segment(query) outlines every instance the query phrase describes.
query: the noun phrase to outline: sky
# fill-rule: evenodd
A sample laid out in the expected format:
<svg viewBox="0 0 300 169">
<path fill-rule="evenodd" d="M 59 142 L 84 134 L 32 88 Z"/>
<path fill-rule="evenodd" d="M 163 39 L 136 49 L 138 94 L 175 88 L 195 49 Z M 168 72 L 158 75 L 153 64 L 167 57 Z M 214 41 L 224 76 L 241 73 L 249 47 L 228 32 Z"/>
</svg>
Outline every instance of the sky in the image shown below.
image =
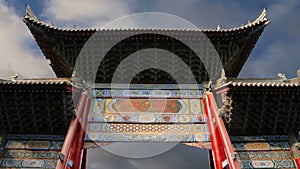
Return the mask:
<svg viewBox="0 0 300 169">
<path fill-rule="evenodd" d="M 277 77 L 278 72 L 286 74 L 288 78 L 292 78 L 296 76 L 296 72 L 300 67 L 300 56 L 298 52 L 300 45 L 300 24 L 299 20 L 300 14 L 300 0 L 271 0 L 267 1 L 239 0 L 229 0 L 225 1 L 209 0 L 130 0 L 125 1 L 121 0 L 87 0 L 83 1 L 75 0 L 24 0 L 20 1 L 16 0 L 0 0 L 0 78 L 6 79 L 13 75 L 17 74 L 24 78 L 35 78 L 56 77 L 48 64 L 50 63 L 44 57 L 26 26 L 22 21 L 22 17 L 25 13 L 25 4 L 28 3 L 40 19 L 59 27 L 70 28 L 74 25 L 81 28 L 100 27 L 120 17 L 139 12 L 160 12 L 167 13 L 181 17 L 189 21 L 200 28 L 215 28 L 219 25 L 224 28 L 236 27 L 254 20 L 266 6 L 268 12 L 267 16 L 271 23 L 266 28 L 255 47 L 250 55 L 239 76 L 243 78 L 262 78 Z M 103 168 L 108 169 L 121 168 L 172 168 L 176 169 L 187 168 L 207 168 L 206 151 L 188 147 L 183 145 L 179 145 L 170 151 L 160 156 L 151 158 L 138 160 L 121 158 L 107 153 L 103 150 L 96 150 L 90 153 L 89 162 L 89 168 Z"/>
<path fill-rule="evenodd" d="M 215 0 L 189 0 L 185 1 L 175 0 L 129 0 L 125 1 L 119 0 L 106 1 L 100 0 L 88 0 L 84 1 L 62 0 L 43 1 L 39 0 L 26 0 L 22 1 L 12 0 L 0 0 L 0 13 L 2 17 L 0 19 L 0 78 L 6 79 L 13 75 L 17 74 L 22 77 L 28 78 L 37 77 L 56 77 L 49 66 L 49 61 L 45 60 L 41 52 L 29 31 L 22 21 L 22 17 L 25 13 L 25 3 L 30 4 L 32 8 L 40 19 L 59 27 L 70 28 L 74 25 L 80 28 L 100 27 L 108 23 L 113 20 L 126 15 L 141 12 L 160 12 L 172 14 L 180 17 L 186 19 L 200 28 L 216 28 L 218 24 L 223 28 L 227 28 L 239 26 L 255 19 L 260 13 L 265 6 L 268 10 L 268 17 L 272 22 L 267 27 L 250 55 L 239 76 L 244 78 L 251 77 L 277 77 L 278 72 L 286 74 L 288 78 L 295 77 L 297 69 L 300 69 L 298 49 L 300 42 L 300 35 L 298 32 L 300 25 L 299 19 L 300 13 L 300 2 L 297 0 L 291 0 L 253 1 L 247 0 L 242 1 L 236 0 L 219 1 Z"/>
</svg>

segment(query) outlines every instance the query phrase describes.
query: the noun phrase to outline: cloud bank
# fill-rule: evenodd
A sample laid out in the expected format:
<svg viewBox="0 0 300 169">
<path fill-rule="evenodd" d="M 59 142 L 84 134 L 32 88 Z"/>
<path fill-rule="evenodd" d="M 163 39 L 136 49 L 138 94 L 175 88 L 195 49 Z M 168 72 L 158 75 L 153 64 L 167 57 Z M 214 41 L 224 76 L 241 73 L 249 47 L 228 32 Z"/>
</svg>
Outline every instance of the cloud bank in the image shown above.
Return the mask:
<svg viewBox="0 0 300 169">
<path fill-rule="evenodd" d="M 111 1 L 101 0 L 87 0 L 83 1 L 77 0 L 52 0 L 50 1 L 46 1 L 45 6 L 42 15 L 43 16 L 47 17 L 50 22 L 54 22 L 54 24 L 63 27 L 71 27 L 75 25 L 79 27 L 97 27 L 102 26 L 106 23 L 113 20 L 128 14 L 130 13 L 130 8 L 134 4 L 133 1 L 127 1 L 115 0 Z"/>
<path fill-rule="evenodd" d="M 31 45 L 33 38 L 29 31 L 26 27 L 24 23 L 22 22 L 22 18 L 16 15 L 14 8 L 9 6 L 5 1 L 1 0 L 0 3 L 0 16 L 2 16 L 0 20 L 0 44 L 1 48 L 0 53 L 0 78 L 6 79 L 13 75 L 17 74 L 21 77 L 25 78 L 50 77 L 55 77 L 49 65 L 49 62 L 41 56 L 41 54 L 35 49 L 31 47 Z"/>
<path fill-rule="evenodd" d="M 223 28 L 238 26 L 243 23 L 246 24 L 248 20 L 253 20 L 261 11 L 263 7 L 268 7 L 268 17 L 272 23 L 266 29 L 257 44 L 241 72 L 240 77 L 275 77 L 278 71 L 285 73 L 290 77 L 295 76 L 296 70 L 300 68 L 300 58 L 298 50 L 300 46 L 300 24 L 299 20 L 300 12 L 300 2 L 297 0 L 273 1 L 267 3 L 248 1 L 240 1 L 230 0 L 225 2 L 212 0 L 190 0 L 186 1 L 172 0 L 155 0 L 150 2 L 146 0 L 137 1 L 133 0 L 125 1 L 117 0 L 113 1 L 95 0 L 80 1 L 68 0 L 54 0 L 45 2 L 40 16 L 45 18 L 48 23 L 53 22 L 56 26 L 68 28 L 74 25 L 78 27 L 99 27 L 119 17 L 136 12 L 151 11 L 163 12 L 173 14 L 185 18 L 201 28 L 216 28 L 218 24 Z M 55 77 L 49 65 L 49 62 L 45 59 L 29 31 L 22 21 L 21 16 L 16 15 L 16 9 L 8 5 L 5 0 L 0 0 L 0 15 L 2 16 L 0 20 L 0 78 L 8 78 L 16 73 L 26 78 L 39 77 Z M 89 168 L 147 168 L 207 168 L 207 159 L 200 158 L 206 156 L 206 152 L 202 152 L 192 148 L 187 148 L 183 146 L 179 146 L 170 152 L 156 158 L 141 160 L 126 159 L 113 156 L 111 154 L 99 151 L 90 152 L 89 160 Z M 201 166 L 205 162 L 206 166 Z"/>
</svg>

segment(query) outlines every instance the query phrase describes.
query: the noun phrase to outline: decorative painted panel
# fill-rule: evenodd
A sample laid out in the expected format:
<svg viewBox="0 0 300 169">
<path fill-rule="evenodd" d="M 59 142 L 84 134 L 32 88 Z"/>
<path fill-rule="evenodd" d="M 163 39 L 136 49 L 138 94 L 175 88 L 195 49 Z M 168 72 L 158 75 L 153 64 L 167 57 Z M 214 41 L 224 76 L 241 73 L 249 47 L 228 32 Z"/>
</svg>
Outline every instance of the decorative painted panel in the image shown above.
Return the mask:
<svg viewBox="0 0 300 169">
<path fill-rule="evenodd" d="M 300 158 L 300 147 L 299 143 L 297 143 L 295 144 L 291 147 L 291 149 L 295 158 Z"/>
<path fill-rule="evenodd" d="M 56 166 L 57 160 L 46 160 L 28 159 L 24 160 L 16 159 L 1 159 L 0 161 L 1 167 L 18 168 L 56 168 Z"/>
<path fill-rule="evenodd" d="M 129 90 L 103 89 L 95 89 L 93 93 L 93 97 L 108 98 L 112 97 L 116 98 L 121 97 L 126 97 L 143 98 L 147 97 L 158 98 L 162 98 L 160 97 L 167 98 L 202 98 L 202 92 L 199 90 Z"/>
<path fill-rule="evenodd" d="M 272 160 L 281 159 L 292 159 L 293 157 L 292 153 L 289 151 L 249 151 L 245 152 L 237 152 L 237 155 L 238 159 L 243 160 L 257 160 L 274 159 Z"/>
<path fill-rule="evenodd" d="M 201 85 L 188 85 L 160 84 L 136 84 L 132 85 L 116 84 L 112 85 L 108 84 L 95 84 L 96 87 L 91 90 L 92 101 L 88 121 L 86 141 L 107 142 L 196 142 L 209 142 L 209 134 L 207 128 L 207 120 L 203 108 L 202 97 L 203 93 Z"/>
<path fill-rule="evenodd" d="M 62 148 L 63 142 L 64 141 L 41 141 L 23 140 L 8 140 L 6 146 L 6 148 L 13 148 L 20 149 L 37 150 L 60 150 Z"/>
<path fill-rule="evenodd" d="M 207 120 L 205 115 L 185 114 L 162 114 L 164 115 L 152 113 L 154 114 L 128 114 L 130 113 L 122 114 L 110 114 L 102 115 L 104 114 L 91 113 L 88 118 L 88 122 L 90 123 L 103 122 L 135 122 L 139 120 L 140 122 L 147 123 L 151 122 L 152 123 L 180 123 L 180 122 L 184 123 L 188 122 L 193 123 L 206 123 Z"/>
<path fill-rule="evenodd" d="M 237 159 L 239 163 L 241 168 L 297 168 L 296 164 L 294 160 L 294 156 L 290 148 L 288 141 L 289 137 L 285 135 L 265 135 L 261 136 L 237 136 L 231 137 L 231 141 L 233 142 L 233 146 L 237 154 Z"/>
<path fill-rule="evenodd" d="M 208 142 L 209 140 L 209 134 L 197 133 L 199 134 L 160 134 L 162 133 L 154 134 L 144 134 L 146 133 L 138 134 L 131 134 L 121 133 L 117 134 L 105 133 L 89 133 L 86 137 L 86 141 L 105 142 Z"/>
<path fill-rule="evenodd" d="M 176 122 L 205 123 L 206 121 L 202 105 L 202 101 L 199 99 L 110 99 L 98 98 L 93 100 L 92 109 L 89 116 L 89 122 L 129 122 L 152 123 L 165 123 Z"/>
<path fill-rule="evenodd" d="M 0 155 L 0 168 L 55 168 L 64 140 L 64 136 L 50 135 L 34 135 L 8 134 L 6 145 L 2 155 Z"/>
<path fill-rule="evenodd" d="M 254 161 L 247 160 L 243 161 L 240 161 L 239 163 L 241 168 L 297 168 L 296 164 L 295 164 L 294 160 L 256 160 Z"/>
<path fill-rule="evenodd" d="M 6 138 L 8 140 L 46 140 L 51 141 L 49 140 L 53 141 L 55 140 L 62 141 L 66 138 L 65 137 L 64 135 L 39 135 L 23 134 L 8 134 Z"/>
<path fill-rule="evenodd" d="M 173 84 L 129 84 L 131 85 L 126 84 L 114 83 L 116 84 L 106 83 L 98 83 L 94 84 L 94 90 L 112 89 L 120 89 L 125 90 L 123 89 L 128 89 L 135 90 L 133 89 L 144 90 L 155 90 L 159 89 L 160 90 L 174 90 L 174 89 L 199 90 L 203 89 L 203 88 L 202 84 L 179 84 L 181 85 Z"/>
<path fill-rule="evenodd" d="M 59 155 L 59 151 L 41 151 L 17 150 L 6 150 L 2 157 L 5 158 L 25 158 L 23 157 L 37 159 L 51 158 L 58 159 Z"/>
<path fill-rule="evenodd" d="M 207 127 L 205 124 L 130 124 L 108 123 L 90 123 L 88 126 L 88 131 L 86 141 L 101 141 L 105 142 L 114 141 L 138 141 L 169 142 L 179 142 L 183 141 L 188 142 L 209 142 L 209 135 Z"/>
<path fill-rule="evenodd" d="M 284 135 L 264 135 L 260 136 L 231 136 L 230 138 L 232 142 L 241 142 L 258 141 L 287 141 L 289 140 L 288 136 Z"/>
<path fill-rule="evenodd" d="M 255 151 L 262 150 L 290 150 L 290 146 L 289 146 L 288 142 L 251 142 L 247 143 L 233 143 L 233 146 L 236 151 L 252 151 L 257 150 Z"/>
<path fill-rule="evenodd" d="M 138 124 L 122 123 L 124 124 L 116 123 L 89 123 L 88 125 L 88 129 L 86 129 L 90 132 L 94 132 L 113 133 L 134 133 L 139 134 L 143 132 L 148 133 L 157 133 L 155 134 L 164 133 L 193 133 L 191 134 L 198 133 L 207 133 L 208 131 L 206 125 L 202 124 Z"/>
</svg>

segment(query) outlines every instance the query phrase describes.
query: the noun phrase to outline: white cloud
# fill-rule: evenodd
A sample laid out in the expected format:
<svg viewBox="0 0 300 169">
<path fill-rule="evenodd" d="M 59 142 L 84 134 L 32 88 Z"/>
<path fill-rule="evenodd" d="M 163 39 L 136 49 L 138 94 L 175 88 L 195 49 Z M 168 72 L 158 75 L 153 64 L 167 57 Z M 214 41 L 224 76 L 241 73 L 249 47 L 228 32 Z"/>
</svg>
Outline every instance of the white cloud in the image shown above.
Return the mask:
<svg viewBox="0 0 300 169">
<path fill-rule="evenodd" d="M 235 26 L 239 26 L 242 24 L 246 24 L 249 19 L 252 20 L 256 18 L 255 14 L 250 14 L 247 10 L 243 10 L 239 4 L 235 2 L 231 1 L 227 1 L 225 2 L 221 1 L 197 0 L 190 0 L 184 1 L 176 0 L 178 1 L 170 0 L 166 0 L 162 1 L 160 0 L 156 0 L 152 5 L 152 9 L 155 11 L 160 11 L 176 15 L 184 18 L 196 25 L 200 28 L 216 28 L 218 24 L 222 28 L 226 28 Z M 258 13 L 262 11 L 257 11 Z"/>
<path fill-rule="evenodd" d="M 48 20 L 52 22 L 56 25 L 63 27 L 70 27 L 75 24 L 78 27 L 97 27 L 102 26 L 106 23 L 115 19 L 121 17 L 130 13 L 129 7 L 133 7 L 134 5 L 133 1 L 127 1 L 127 2 L 120 0 L 109 0 L 111 1 L 103 0 L 87 0 L 83 1 L 77 0 L 52 0 L 46 2 L 44 10 L 42 15 L 48 17 Z"/>
<path fill-rule="evenodd" d="M 299 42 L 295 43 L 288 43 L 288 41 L 279 41 L 268 46 L 268 48 L 264 51 L 263 56 L 256 59 L 252 59 L 247 62 L 247 65 L 243 70 L 241 74 L 244 77 L 252 77 L 261 78 L 272 77 L 276 77 L 278 72 L 286 74 L 289 78 L 296 77 L 296 70 L 300 68 L 300 58 L 298 54 L 300 44 Z"/>
<path fill-rule="evenodd" d="M 21 17 L 16 14 L 14 8 L 10 7 L 4 0 L 0 0 L 0 16 L 2 16 L 0 22 L 0 49 L 0 78 L 8 78 L 16 73 L 23 77 L 27 78 L 36 77 L 55 77 L 49 65 L 49 61 L 48 61 L 43 57 L 38 54 L 38 53 L 31 49 L 29 42 L 33 40 L 31 35 L 23 22 Z"/>
<path fill-rule="evenodd" d="M 254 50 L 261 50 L 260 56 L 251 55 L 243 68 L 241 72 L 241 77 L 252 77 L 261 78 L 272 77 L 276 77 L 277 73 L 285 73 L 289 79 L 290 78 L 295 77 L 297 69 L 300 69 L 300 59 L 299 55 L 300 37 L 299 31 L 300 27 L 300 23 L 297 22 L 300 15 L 299 8 L 300 2 L 296 0 L 289 0 L 284 2 L 280 1 L 276 2 L 269 6 L 268 11 L 268 16 L 271 21 L 271 24 L 267 26 L 267 27 Z"/>
</svg>

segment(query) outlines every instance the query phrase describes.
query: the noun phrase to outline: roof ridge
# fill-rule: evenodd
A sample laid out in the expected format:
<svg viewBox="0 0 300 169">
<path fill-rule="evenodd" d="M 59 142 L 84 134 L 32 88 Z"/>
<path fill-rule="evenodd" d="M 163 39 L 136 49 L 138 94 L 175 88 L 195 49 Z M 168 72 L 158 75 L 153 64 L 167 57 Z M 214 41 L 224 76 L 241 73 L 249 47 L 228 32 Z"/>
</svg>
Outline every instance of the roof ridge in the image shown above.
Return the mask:
<svg viewBox="0 0 300 169">
<path fill-rule="evenodd" d="M 26 14 L 23 19 L 25 23 L 27 19 L 30 21 L 36 22 L 38 24 L 52 29 L 64 31 L 90 31 L 109 30 L 119 30 L 123 31 L 128 30 L 149 30 L 154 31 L 158 30 L 167 31 L 174 30 L 172 31 L 181 30 L 183 29 L 174 28 L 176 29 L 168 28 L 110 28 L 78 28 L 80 29 L 72 28 L 60 28 L 52 25 L 40 20 L 34 13 L 28 4 L 26 6 Z M 270 21 L 266 18 L 267 12 L 266 8 L 264 8 L 262 12 L 253 22 L 249 22 L 248 24 L 236 27 L 230 28 L 221 29 L 218 25 L 217 28 L 212 28 L 206 29 L 208 28 L 202 29 L 184 29 L 187 31 L 198 31 L 217 32 L 224 32 L 240 30 L 257 25 L 263 23 L 263 26 L 269 25 Z"/>
<path fill-rule="evenodd" d="M 70 78 L 35 78 L 31 79 L 0 79 L 0 84 L 70 84 L 71 82 Z"/>
</svg>

